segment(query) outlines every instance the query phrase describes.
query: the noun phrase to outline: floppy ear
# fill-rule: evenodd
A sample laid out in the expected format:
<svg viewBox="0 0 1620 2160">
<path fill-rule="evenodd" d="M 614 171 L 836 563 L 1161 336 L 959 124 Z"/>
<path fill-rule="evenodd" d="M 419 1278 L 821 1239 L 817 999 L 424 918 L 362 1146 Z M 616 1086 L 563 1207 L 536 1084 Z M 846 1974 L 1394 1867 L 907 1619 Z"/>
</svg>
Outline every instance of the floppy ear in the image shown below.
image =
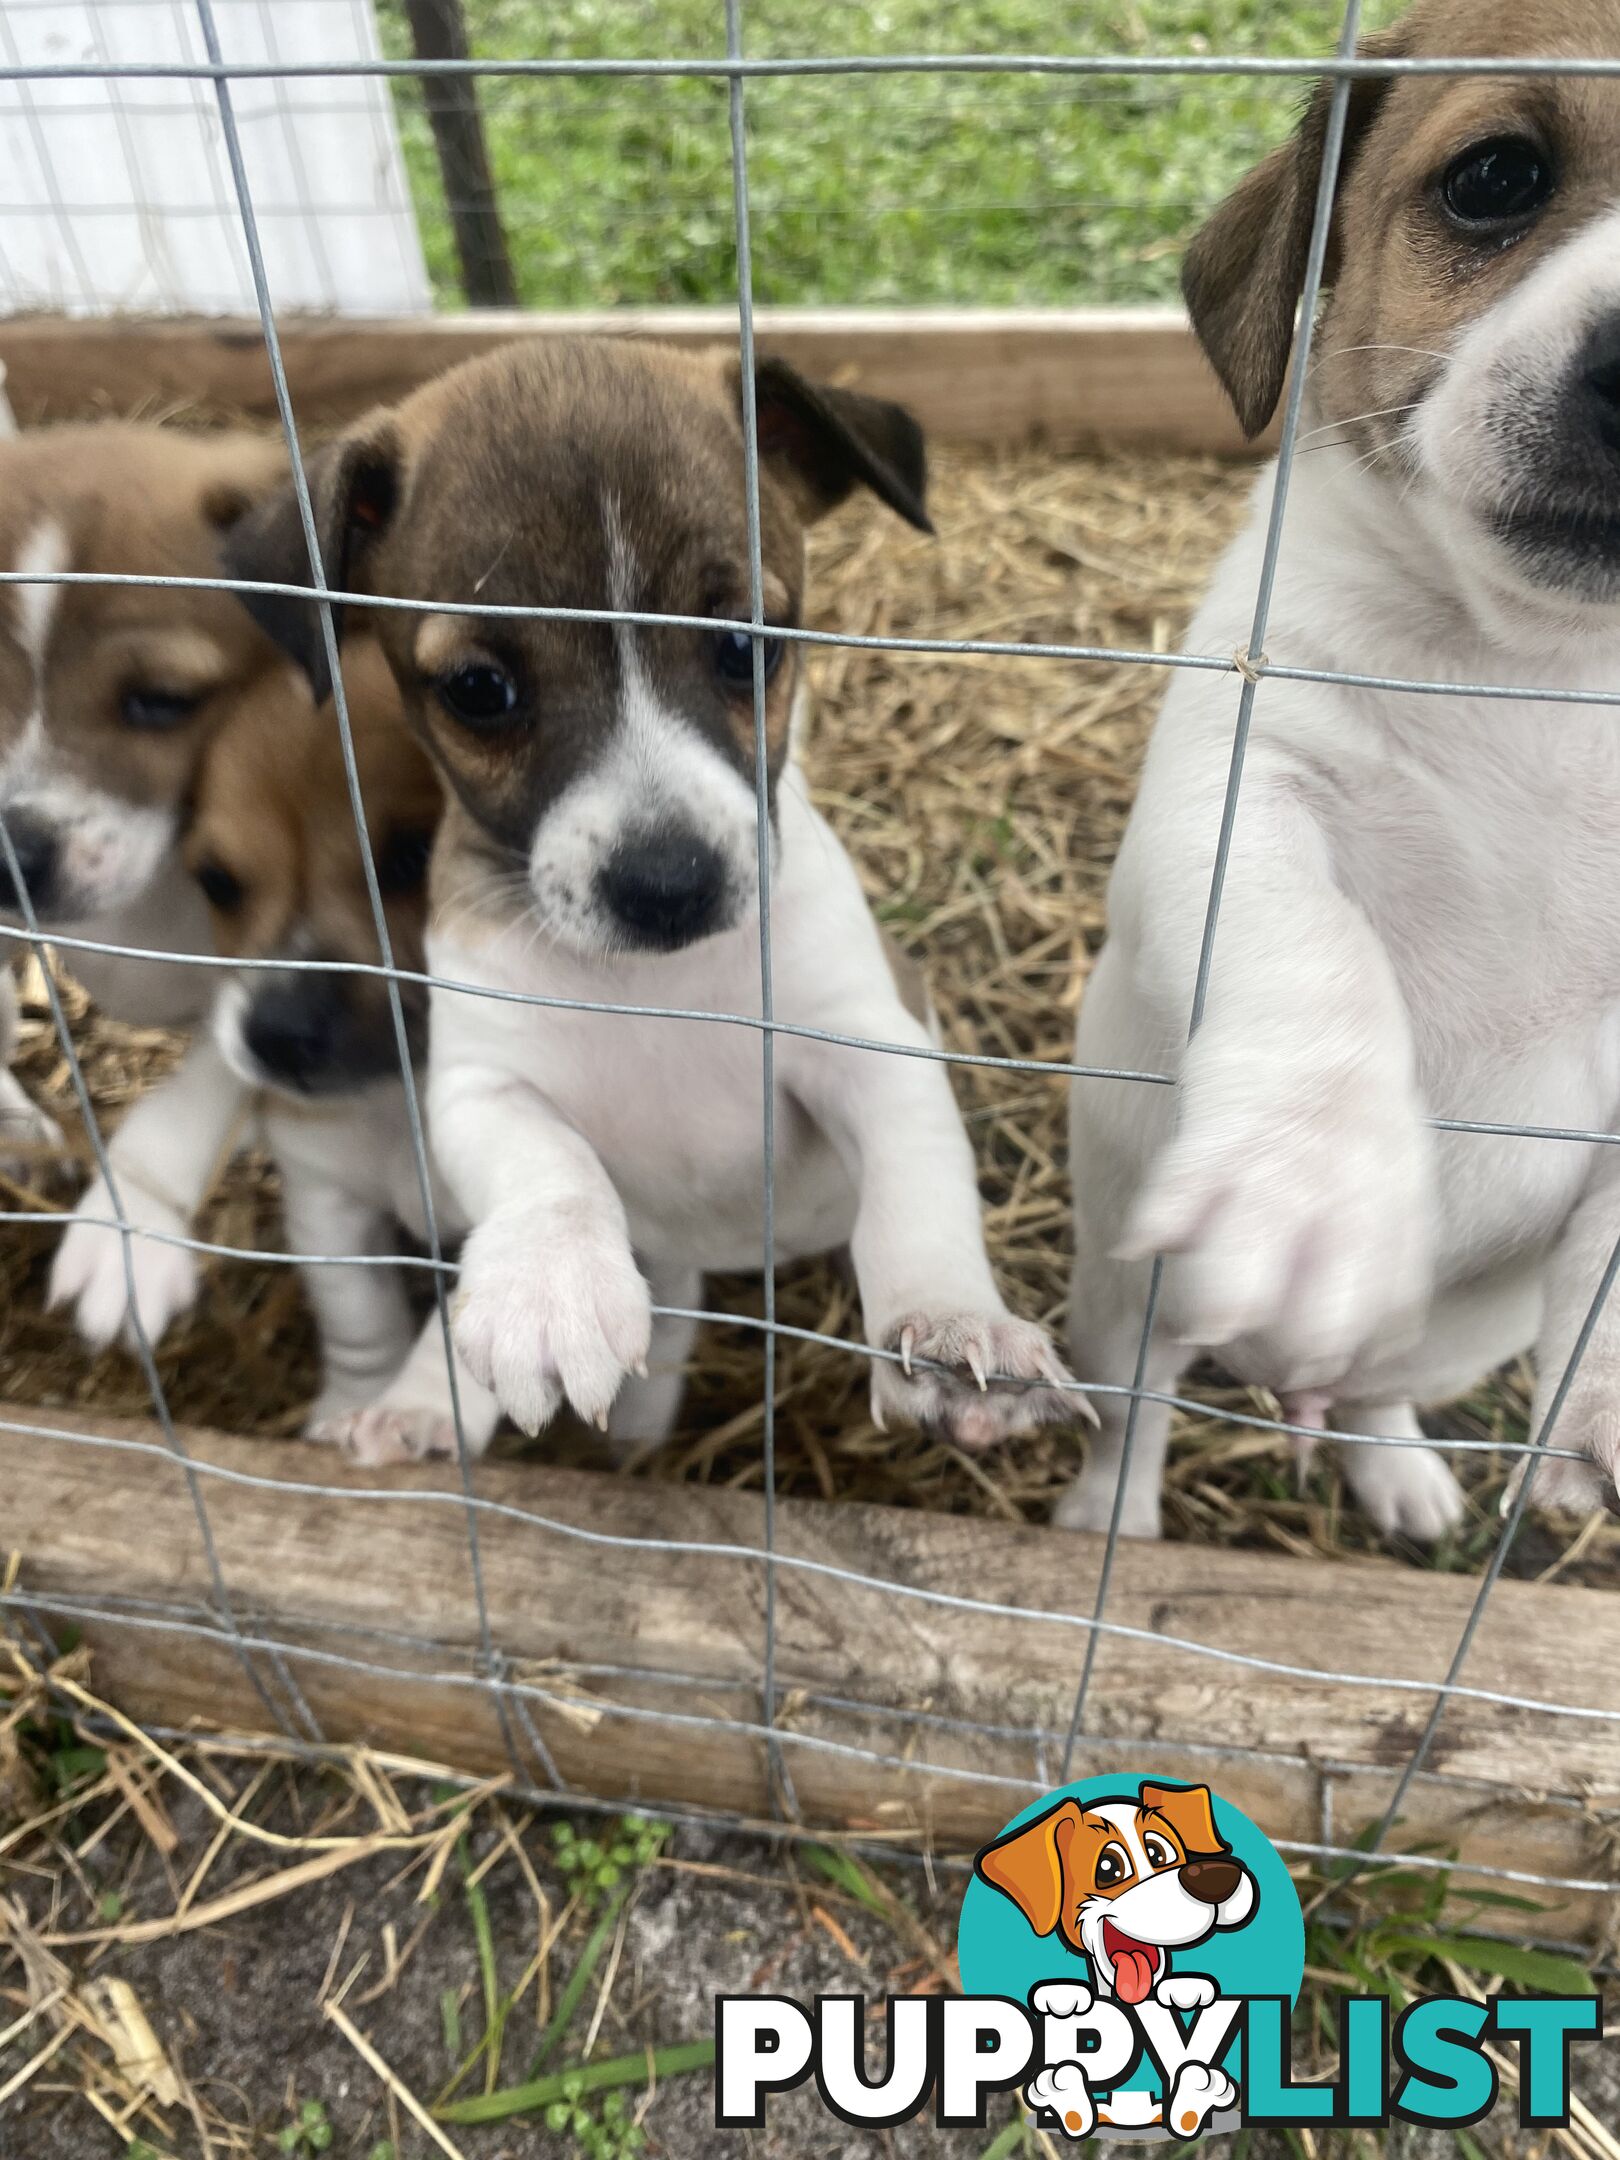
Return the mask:
<svg viewBox="0 0 1620 2160">
<path fill-rule="evenodd" d="M 1016 1904 L 1038 1937 L 1050 1934 L 1057 1928 L 1063 1909 L 1063 1871 L 1068 1845 L 1081 1815 L 1078 1805 L 1070 1799 L 984 1849 L 978 1856 L 974 1869 L 981 1878 Z"/>
<path fill-rule="evenodd" d="M 1207 1786 L 1176 1787 L 1144 1783 L 1140 1789 L 1140 1805 L 1164 1816 L 1176 1832 L 1188 1857 L 1226 1853 L 1230 1848 L 1217 1829 L 1212 1812 L 1212 1796 Z"/>
<path fill-rule="evenodd" d="M 1262 432 L 1283 394 L 1305 277 L 1332 97 L 1331 79 L 1319 84 L 1292 139 L 1253 170 L 1196 233 L 1183 260 L 1182 287 L 1194 329 L 1250 438 Z M 1353 81 L 1337 181 L 1341 189 L 1358 147 L 1389 89 L 1388 77 Z M 1379 59 L 1403 57 L 1408 47 L 1399 27 L 1361 41 L 1358 56 Z M 1325 282 L 1332 283 L 1337 261 L 1331 240 Z"/>
<path fill-rule="evenodd" d="M 395 430 L 386 423 L 372 423 L 360 432 L 336 440 L 304 462 L 326 587 L 333 590 L 362 590 L 368 557 L 393 520 L 401 489 L 401 449 Z M 307 541 L 295 491 L 290 480 L 236 523 L 226 537 L 221 553 L 228 576 L 311 588 L 314 583 Z M 244 593 L 239 598 L 269 636 L 305 670 L 318 704 L 331 695 L 332 683 L 317 605 L 287 595 Z M 341 639 L 346 609 L 333 604 L 334 628 Z"/>
<path fill-rule="evenodd" d="M 812 384 L 782 359 L 767 358 L 756 363 L 756 409 L 761 460 L 793 494 L 807 523 L 822 517 L 862 484 L 920 531 L 934 531 L 926 509 L 926 448 L 921 426 L 902 406 L 852 391 Z M 734 394 L 740 398 L 740 369 L 732 362 L 730 373 Z"/>
</svg>

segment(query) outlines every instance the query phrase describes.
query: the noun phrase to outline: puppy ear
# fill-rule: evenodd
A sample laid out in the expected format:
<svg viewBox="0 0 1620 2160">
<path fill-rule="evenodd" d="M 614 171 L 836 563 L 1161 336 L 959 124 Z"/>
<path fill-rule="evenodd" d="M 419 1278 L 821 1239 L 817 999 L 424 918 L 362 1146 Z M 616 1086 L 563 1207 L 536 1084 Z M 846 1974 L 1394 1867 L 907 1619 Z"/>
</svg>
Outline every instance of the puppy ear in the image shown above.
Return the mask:
<svg viewBox="0 0 1620 2160">
<path fill-rule="evenodd" d="M 927 471 L 925 440 L 920 424 L 898 404 L 846 390 L 811 384 L 785 361 L 767 357 L 756 364 L 756 406 L 760 454 L 763 464 L 787 486 L 807 523 L 816 521 L 863 485 L 920 531 L 934 531 L 925 506 Z M 740 368 L 732 361 L 729 371 L 734 395 L 740 399 Z"/>
<path fill-rule="evenodd" d="M 1186 1787 L 1144 1783 L 1140 1789 L 1140 1806 L 1161 1815 L 1170 1823 L 1189 1857 L 1219 1854 L 1231 1850 L 1215 1825 L 1210 1789 L 1202 1785 Z"/>
<path fill-rule="evenodd" d="M 331 443 L 304 462 L 325 584 L 332 590 L 362 590 L 371 554 L 394 520 L 402 485 L 402 450 L 393 426 L 383 422 Z M 261 582 L 312 587 L 314 583 L 306 535 L 295 489 L 289 481 L 233 525 L 221 550 L 227 575 Z M 268 635 L 306 671 L 318 704 L 331 695 L 332 683 L 317 605 L 283 594 L 243 593 L 240 599 Z M 334 631 L 343 636 L 345 608 L 332 604 Z"/>
<path fill-rule="evenodd" d="M 1068 1845 L 1081 1812 L 1076 1803 L 1068 1800 L 984 1849 L 975 1862 L 975 1872 L 990 1886 L 1013 1900 L 1038 1937 L 1052 1934 L 1057 1927 L 1063 1911 L 1063 1873 Z"/>
<path fill-rule="evenodd" d="M 1249 437 L 1259 435 L 1274 414 L 1285 384 L 1308 257 L 1332 97 L 1331 79 L 1324 79 L 1315 90 L 1293 138 L 1250 172 L 1193 237 L 1184 260 L 1181 283 L 1192 324 Z M 1341 190 L 1358 147 L 1388 91 L 1389 78 L 1369 78 L 1351 84 L 1345 138 L 1336 179 Z M 1362 40 L 1360 58 L 1402 58 L 1408 46 L 1400 27 Z M 1331 238 L 1325 282 L 1332 283 L 1337 261 Z"/>
</svg>

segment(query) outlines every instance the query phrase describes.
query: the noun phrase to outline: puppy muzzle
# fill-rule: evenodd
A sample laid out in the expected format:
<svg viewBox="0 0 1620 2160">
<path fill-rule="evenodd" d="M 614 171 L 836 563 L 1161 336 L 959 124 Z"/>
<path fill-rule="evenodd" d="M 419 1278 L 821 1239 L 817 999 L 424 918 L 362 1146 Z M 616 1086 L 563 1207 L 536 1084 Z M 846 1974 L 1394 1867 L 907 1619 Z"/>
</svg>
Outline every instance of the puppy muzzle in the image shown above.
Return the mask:
<svg viewBox="0 0 1620 2160">
<path fill-rule="evenodd" d="M 595 876 L 595 898 L 623 944 L 635 950 L 677 951 L 733 924 L 739 910 L 739 897 L 722 851 L 694 830 L 677 827 L 621 839 Z"/>
<path fill-rule="evenodd" d="M 16 869 L 0 847 L 0 911 L 16 915 L 24 914 L 24 895 L 37 918 L 53 914 L 59 884 L 60 848 L 55 830 L 22 809 L 5 812 L 4 823 Z"/>
<path fill-rule="evenodd" d="M 398 1075 L 400 1069 L 396 1037 L 387 1003 L 340 974 L 313 971 L 269 975 L 250 988 L 239 1021 L 240 1055 L 258 1083 L 300 1098 L 326 1098 L 350 1094 Z M 413 1060 L 421 1055 L 422 1016 L 406 1001 L 407 1033 Z"/>
</svg>

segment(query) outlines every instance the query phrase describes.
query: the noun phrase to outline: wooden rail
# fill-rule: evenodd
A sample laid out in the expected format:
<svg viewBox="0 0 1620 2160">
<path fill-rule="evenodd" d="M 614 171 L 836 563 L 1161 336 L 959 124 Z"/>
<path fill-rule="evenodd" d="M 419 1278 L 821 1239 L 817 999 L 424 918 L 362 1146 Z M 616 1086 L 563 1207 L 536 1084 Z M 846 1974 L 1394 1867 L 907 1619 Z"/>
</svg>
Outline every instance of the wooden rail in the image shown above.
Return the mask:
<svg viewBox="0 0 1620 2160">
<path fill-rule="evenodd" d="M 815 1565 L 778 1569 L 778 1674 L 784 1755 L 807 1821 L 963 1850 L 985 1840 L 1028 1798 L 1057 1782 L 1103 1541 L 984 1520 L 785 1500 L 778 1508 L 779 1552 Z M 1145 1770 L 1209 1779 L 1279 1839 L 1344 1844 L 1380 1813 L 1420 1732 L 1475 1591 L 1473 1580 L 1383 1563 L 1329 1563 L 1173 1543 L 1120 1548 L 1108 1616 L 1127 1630 L 1102 1642 L 1076 1772 Z M 596 1796 L 769 1813 L 766 1753 L 757 1733 L 763 1628 L 762 1505 L 754 1496 L 521 1464 L 484 1463 L 474 1473 L 479 1495 L 552 1520 L 555 1530 L 484 1511 L 479 1534 L 491 1627 L 566 1782 Z M 224 1573 L 246 1632 L 294 1647 L 289 1663 L 326 1733 L 489 1774 L 508 1762 L 491 1693 L 475 1684 L 479 1633 L 457 1477 L 446 1467 L 366 1474 L 308 1446 L 189 1433 Z M 17 1410 L 7 1415 L 53 1434 L 0 1433 L 0 1556 L 20 1554 L 18 1588 L 51 1609 L 108 1605 L 87 1627 L 98 1689 L 134 1717 L 171 1726 L 264 1730 L 266 1713 L 227 1643 L 142 1623 L 209 1612 L 209 1577 L 184 1476 L 154 1427 Z M 1454 1699 L 1395 1842 L 1462 1855 L 1454 1883 L 1466 1887 L 1470 1865 L 1611 1881 L 1620 1783 L 1620 1721 L 1507 1707 L 1465 1695 Z M 1620 1713 L 1620 1599 L 1579 1587 L 1501 1582 L 1465 1674 L 1470 1686 L 1591 1711 Z M 1543 1936 L 1596 1941 L 1615 1920 L 1610 1897 L 1529 1889 L 1549 1910 L 1491 1917 Z M 977 1612 L 848 1583 L 827 1568 L 1001 1607 Z M 141 1451 L 100 1449 L 57 1435 L 101 1431 L 150 1443 Z M 1224 1661 L 1209 1651 L 1285 1663 L 1288 1673 Z M 660 1549 L 662 1539 L 720 1549 L 698 1554 Z"/>
<path fill-rule="evenodd" d="M 1248 447 L 1180 312 L 1161 308 L 1042 310 L 763 309 L 756 316 L 760 343 L 810 374 L 885 393 L 910 404 L 937 440 L 982 445 L 1044 443 L 1060 451 L 1111 444 L 1236 454 Z M 272 418 L 275 407 L 260 329 L 255 321 L 117 318 L 89 321 L 40 316 L 0 321 L 0 351 L 17 415 L 24 424 L 104 412 L 187 410 Z M 279 328 L 297 414 L 310 427 L 331 426 L 403 393 L 457 361 L 511 340 L 569 331 L 654 337 L 687 346 L 737 341 L 734 309 L 686 308 L 543 315 L 494 311 L 399 320 L 287 318 Z"/>
</svg>

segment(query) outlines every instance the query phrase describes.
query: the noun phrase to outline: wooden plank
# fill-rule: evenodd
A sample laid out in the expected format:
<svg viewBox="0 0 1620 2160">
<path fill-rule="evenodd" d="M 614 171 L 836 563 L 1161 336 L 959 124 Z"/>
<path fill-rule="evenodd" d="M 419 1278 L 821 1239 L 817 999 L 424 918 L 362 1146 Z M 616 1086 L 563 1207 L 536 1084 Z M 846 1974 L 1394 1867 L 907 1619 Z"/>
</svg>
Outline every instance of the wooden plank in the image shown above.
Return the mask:
<svg viewBox="0 0 1620 2160">
<path fill-rule="evenodd" d="M 881 310 L 763 308 L 756 317 L 761 347 L 816 375 L 908 402 L 938 441 L 983 445 L 1043 443 L 1060 452 L 1111 444 L 1239 454 L 1248 447 L 1180 311 L 1162 308 L 1048 310 Z M 23 424 L 102 413 L 179 409 L 273 418 L 274 400 L 259 327 L 248 320 L 70 319 L 40 316 L 0 321 L 0 348 L 14 405 Z M 728 307 L 543 314 L 488 312 L 403 320 L 287 318 L 279 327 L 297 414 L 309 426 L 329 427 L 405 392 L 453 363 L 511 340 L 569 332 L 655 337 L 687 347 L 736 343 L 736 314 Z"/>
<path fill-rule="evenodd" d="M 1101 1540 L 918 1512 L 788 1501 L 778 1511 L 779 1567 L 778 1677 L 784 1754 L 807 1821 L 969 1848 L 1056 1779 L 1102 1553 Z M 1120 1767 L 1210 1778 L 1278 1838 L 1345 1843 L 1384 1806 L 1422 1725 L 1475 1591 L 1471 1580 L 1395 1566 L 1317 1563 L 1186 1545 L 1120 1548 L 1108 1612 L 1129 1631 L 1102 1644 L 1077 1774 Z M 604 1797 L 769 1813 L 766 1755 L 757 1728 L 763 1623 L 762 1504 L 752 1496 L 519 1464 L 481 1464 L 477 1493 L 545 1522 L 483 1511 L 479 1539 L 491 1626 L 534 1726 L 567 1784 Z M 282 1644 L 325 1733 L 488 1774 L 509 1763 L 492 1695 L 481 1681 L 465 1516 L 453 1470 L 423 1466 L 379 1480 L 311 1447 L 190 1433 L 225 1578 L 247 1634 Z M 231 1645 L 147 1622 L 209 1620 L 209 1576 L 183 1473 L 153 1427 L 18 1409 L 9 1416 L 46 1431 L 0 1433 L 1 1551 L 20 1554 L 19 1586 L 46 1610 L 105 1609 L 85 1624 L 100 1688 L 133 1716 L 157 1724 L 264 1731 L 267 1716 Z M 1400 1833 L 1415 1846 L 1440 1839 L 1477 1864 L 1609 1882 L 1615 1873 L 1601 1812 L 1620 1803 L 1620 1722 L 1456 1698 Z M 1620 1600 L 1582 1588 L 1501 1582 L 1466 1675 L 1480 1689 L 1620 1715 Z M 1549 1895 L 1557 1920 L 1532 1931 L 1593 1938 L 1614 1919 L 1612 1898 Z M 1301 1667 L 1295 1675 L 1224 1662 L 1187 1645 Z M 896 1594 L 892 1584 L 974 1599 L 993 1612 Z M 146 1444 L 111 1452 L 66 1436 L 101 1432 Z M 521 1740 L 533 1778 L 545 1782 L 537 1751 Z"/>
</svg>

